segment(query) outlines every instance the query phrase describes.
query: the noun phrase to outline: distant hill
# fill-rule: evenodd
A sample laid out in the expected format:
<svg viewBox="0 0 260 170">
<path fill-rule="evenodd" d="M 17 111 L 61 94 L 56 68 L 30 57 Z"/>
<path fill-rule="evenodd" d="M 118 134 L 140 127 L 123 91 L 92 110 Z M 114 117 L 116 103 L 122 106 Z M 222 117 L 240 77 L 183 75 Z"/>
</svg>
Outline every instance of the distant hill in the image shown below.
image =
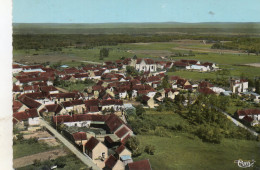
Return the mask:
<svg viewBox="0 0 260 170">
<path fill-rule="evenodd" d="M 16 34 L 126 34 L 124 33 L 133 34 L 163 34 L 190 33 L 213 33 L 218 34 L 225 33 L 231 33 L 240 34 L 238 33 L 247 34 L 260 34 L 260 23 L 214 23 L 189 23 L 167 22 L 162 23 L 111 23 L 89 24 L 71 24 L 63 23 L 65 24 L 53 23 L 13 23 L 13 33 Z"/>
</svg>

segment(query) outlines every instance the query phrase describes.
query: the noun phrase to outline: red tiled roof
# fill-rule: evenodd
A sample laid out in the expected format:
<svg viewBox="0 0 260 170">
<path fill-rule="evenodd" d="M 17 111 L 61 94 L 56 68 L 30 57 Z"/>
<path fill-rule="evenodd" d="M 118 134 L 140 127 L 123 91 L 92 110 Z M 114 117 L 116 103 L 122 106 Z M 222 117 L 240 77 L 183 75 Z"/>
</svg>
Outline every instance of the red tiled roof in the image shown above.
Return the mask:
<svg viewBox="0 0 260 170">
<path fill-rule="evenodd" d="M 13 92 L 21 92 L 21 90 L 19 86 L 13 85 Z"/>
<path fill-rule="evenodd" d="M 202 81 L 201 83 L 200 81 L 199 88 L 213 87 L 213 85 L 206 81 Z"/>
<path fill-rule="evenodd" d="M 197 63 L 199 61 L 195 60 L 180 60 L 181 62 L 191 64 L 193 65 Z"/>
<path fill-rule="evenodd" d="M 83 100 L 74 100 L 70 101 L 62 102 L 62 105 L 65 107 L 69 107 L 77 105 L 81 105 L 85 103 L 84 102 Z"/>
<path fill-rule="evenodd" d="M 48 112 L 52 112 L 59 113 L 62 109 L 62 107 L 58 104 L 51 104 L 49 105 L 45 105 L 45 109 L 46 108 Z"/>
<path fill-rule="evenodd" d="M 119 118 L 119 117 L 114 114 L 110 114 L 106 121 L 105 122 L 110 131 L 110 132 L 114 132 L 116 130 L 123 124 L 125 123 Z"/>
<path fill-rule="evenodd" d="M 188 80 L 182 79 L 178 79 L 177 82 L 177 84 L 183 86 L 187 81 Z"/>
<path fill-rule="evenodd" d="M 101 106 L 110 105 L 123 105 L 123 101 L 121 100 L 113 99 L 109 99 L 111 100 L 101 100 L 100 102 Z"/>
<path fill-rule="evenodd" d="M 54 94 L 50 94 L 49 96 L 53 98 L 78 98 L 78 96 L 74 93 L 56 93 Z"/>
<path fill-rule="evenodd" d="M 186 85 L 182 88 L 187 89 L 192 89 L 192 85 Z"/>
<path fill-rule="evenodd" d="M 180 67 L 184 67 L 188 66 L 188 63 L 184 63 L 180 61 L 176 61 L 176 63 L 175 61 L 173 65 L 176 66 Z"/>
<path fill-rule="evenodd" d="M 89 112 L 99 112 L 98 106 L 90 106 Z"/>
<path fill-rule="evenodd" d="M 53 91 L 57 91 L 57 89 L 53 86 L 44 86 L 40 87 L 41 91 L 46 92 Z"/>
<path fill-rule="evenodd" d="M 14 100 L 13 103 L 13 112 L 15 112 L 21 108 L 23 104 L 21 102 Z"/>
<path fill-rule="evenodd" d="M 105 166 L 106 168 L 113 169 L 113 168 L 117 162 L 117 159 L 112 155 L 111 154 L 105 162 Z"/>
<path fill-rule="evenodd" d="M 115 133 L 119 138 L 121 138 L 126 135 L 129 131 L 130 130 L 125 127 L 123 127 Z"/>
<path fill-rule="evenodd" d="M 253 118 L 246 115 L 242 120 L 243 120 L 250 123 L 254 120 Z"/>
<path fill-rule="evenodd" d="M 19 101 L 20 101 L 25 105 L 30 108 L 37 108 L 42 105 L 40 103 L 25 95 L 22 95 L 18 97 Z"/>
<path fill-rule="evenodd" d="M 140 160 L 142 161 L 131 162 L 133 163 L 128 163 L 128 165 L 127 165 L 129 169 L 130 170 L 151 170 L 151 166 L 149 160 Z"/>
<path fill-rule="evenodd" d="M 35 100 L 38 99 L 44 99 L 45 97 L 43 93 L 41 92 L 36 92 L 32 93 L 27 93 L 23 94 L 26 95 L 26 96 L 31 98 Z"/>
<path fill-rule="evenodd" d="M 143 95 L 142 97 L 142 101 L 143 100 L 146 102 L 151 98 L 145 95 Z"/>
<path fill-rule="evenodd" d="M 37 110 L 38 109 L 28 109 L 22 112 L 19 112 L 13 113 L 13 122 L 16 123 L 17 121 L 21 121 L 26 120 L 30 118 L 39 117 Z"/>
<path fill-rule="evenodd" d="M 38 91 L 39 90 L 39 86 L 38 85 L 34 85 L 32 86 L 26 86 L 22 89 L 25 91 L 31 90 Z"/>
<path fill-rule="evenodd" d="M 204 94 L 207 95 L 212 94 L 216 94 L 214 91 L 209 88 L 201 88 L 197 90 L 199 91 L 199 92 Z"/>
<path fill-rule="evenodd" d="M 244 109 L 242 110 L 238 110 L 237 113 L 239 116 L 244 115 L 259 115 L 260 113 L 260 109 Z"/>
<path fill-rule="evenodd" d="M 95 137 L 91 137 L 87 142 L 85 145 L 86 150 L 91 151 L 96 147 L 99 142 Z"/>
<path fill-rule="evenodd" d="M 86 106 L 88 107 L 93 106 L 98 106 L 99 104 L 99 100 L 95 99 L 91 99 L 93 100 L 88 100 L 84 101 Z"/>
<path fill-rule="evenodd" d="M 87 134 L 84 132 L 75 132 L 77 133 L 73 133 L 72 135 L 75 141 L 78 141 L 81 140 L 79 141 L 83 140 L 87 140 Z"/>
<path fill-rule="evenodd" d="M 119 146 L 115 151 L 118 155 L 126 148 L 123 144 Z"/>
<path fill-rule="evenodd" d="M 21 66 L 17 64 L 13 64 L 12 67 L 14 69 L 21 68 Z"/>
</svg>

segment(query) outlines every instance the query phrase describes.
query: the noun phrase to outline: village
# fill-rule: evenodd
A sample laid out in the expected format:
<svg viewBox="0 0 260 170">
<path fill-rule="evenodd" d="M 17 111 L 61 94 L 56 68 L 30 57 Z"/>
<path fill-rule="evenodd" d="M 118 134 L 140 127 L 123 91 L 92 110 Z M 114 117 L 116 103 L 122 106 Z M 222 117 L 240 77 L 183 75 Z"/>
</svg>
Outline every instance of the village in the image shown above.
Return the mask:
<svg viewBox="0 0 260 170">
<path fill-rule="evenodd" d="M 37 65 L 24 65 L 17 63 L 13 64 L 13 122 L 15 127 L 32 132 L 38 131 L 42 126 L 41 121 L 45 121 L 61 134 L 98 167 L 102 169 L 120 170 L 127 169 L 131 170 L 136 169 L 148 170 L 152 169 L 149 159 L 137 161 L 133 161 L 132 156 L 132 149 L 128 147 L 127 141 L 136 135 L 127 121 L 128 114 L 135 110 L 137 106 L 141 106 L 146 109 L 158 109 L 167 97 L 168 98 L 175 101 L 176 96 L 183 95 L 192 94 L 195 98 L 182 100 L 182 105 L 187 106 L 196 100 L 197 94 L 230 96 L 237 95 L 244 99 L 244 102 L 259 103 L 260 99 L 260 95 L 255 92 L 255 89 L 249 89 L 248 82 L 246 79 L 234 78 L 230 79 L 230 86 L 224 87 L 220 87 L 211 83 L 206 80 L 197 82 L 199 81 L 188 80 L 175 75 L 168 76 L 167 72 L 172 69 L 180 69 L 198 72 L 214 72 L 220 70 L 217 63 L 201 62 L 196 60 L 158 61 L 148 58 L 140 58 L 133 56 L 134 57 L 113 61 L 107 61 L 100 65 L 89 64 L 78 67 L 69 67 L 66 65 L 61 65 L 54 68 L 49 66 Z M 233 117 L 237 121 L 250 128 L 252 128 L 260 123 L 260 109 L 245 108 L 240 110 L 236 110 Z M 69 91 L 59 87 L 62 83 L 70 82 L 82 82 L 86 83 L 86 87 L 83 92 L 77 91 Z"/>
</svg>

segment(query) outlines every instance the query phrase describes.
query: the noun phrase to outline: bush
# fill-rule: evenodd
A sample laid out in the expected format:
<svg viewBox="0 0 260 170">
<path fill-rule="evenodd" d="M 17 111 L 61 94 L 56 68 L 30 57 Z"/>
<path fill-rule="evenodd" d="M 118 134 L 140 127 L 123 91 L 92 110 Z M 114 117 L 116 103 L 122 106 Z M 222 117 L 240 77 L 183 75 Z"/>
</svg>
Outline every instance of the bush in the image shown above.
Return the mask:
<svg viewBox="0 0 260 170">
<path fill-rule="evenodd" d="M 33 161 L 33 165 L 37 167 L 41 166 L 41 161 L 36 159 L 34 160 Z"/>
<path fill-rule="evenodd" d="M 147 147 L 146 145 L 144 151 L 149 154 L 152 155 L 154 155 L 155 150 L 155 146 L 151 145 L 147 145 Z"/>
<path fill-rule="evenodd" d="M 215 143 L 219 144 L 220 143 L 222 139 L 222 135 L 219 128 L 211 127 L 208 125 L 203 125 L 205 126 L 201 126 L 197 129 L 196 133 L 202 140 L 206 142 Z"/>
<path fill-rule="evenodd" d="M 27 140 L 25 141 L 29 144 L 33 144 L 38 142 L 38 140 L 35 136 L 34 138 L 30 138 Z"/>
<path fill-rule="evenodd" d="M 55 160 L 55 164 L 56 164 L 58 168 L 62 168 L 66 165 L 65 161 L 66 163 L 66 159 L 64 157 L 60 157 Z"/>
</svg>

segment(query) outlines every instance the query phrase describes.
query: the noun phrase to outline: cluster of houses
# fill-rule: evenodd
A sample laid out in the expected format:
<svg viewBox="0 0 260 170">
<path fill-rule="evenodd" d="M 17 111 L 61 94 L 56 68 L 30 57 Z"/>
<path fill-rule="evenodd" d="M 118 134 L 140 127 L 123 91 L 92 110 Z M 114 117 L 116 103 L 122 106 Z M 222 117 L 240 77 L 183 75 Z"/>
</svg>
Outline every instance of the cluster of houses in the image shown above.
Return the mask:
<svg viewBox="0 0 260 170">
<path fill-rule="evenodd" d="M 141 72 L 155 72 L 159 70 L 167 70 L 173 67 L 175 67 L 179 69 L 192 70 L 196 71 L 203 72 L 215 71 L 219 69 L 215 63 L 206 62 L 202 63 L 200 61 L 194 60 L 184 60 L 184 59 L 177 61 L 155 61 L 151 59 L 147 59 L 147 58 L 140 59 L 135 56 L 132 58 L 127 58 L 123 60 L 117 60 L 114 62 L 104 62 L 104 65 L 116 65 L 118 68 L 123 67 L 121 68 L 126 68 L 126 66 L 130 66 L 134 67 L 137 71 Z"/>
<path fill-rule="evenodd" d="M 134 86 L 135 93 L 141 89 L 145 90 L 147 87 L 138 87 L 143 85 L 137 81 L 128 81 L 124 75 L 116 71 L 115 67 L 107 67 L 91 66 L 80 69 L 72 68 L 66 68 L 62 71 L 58 71 L 54 69 L 44 67 L 40 65 L 34 66 L 25 66 L 13 65 L 14 78 L 13 91 L 13 123 L 20 128 L 28 127 L 28 130 L 35 131 L 40 128 L 40 117 L 52 117 L 53 125 L 57 127 L 63 125 L 66 127 L 63 132 L 67 138 L 76 144 L 87 157 L 91 158 L 95 164 L 104 169 L 145 169 L 150 170 L 151 166 L 149 160 L 145 160 L 133 162 L 131 151 L 125 146 L 126 142 L 134 133 L 123 118 L 124 104 L 121 98 L 126 98 L 126 91 L 129 90 L 127 82 Z M 55 87 L 53 83 L 57 77 L 66 81 L 83 81 L 86 79 L 92 79 L 97 83 L 88 89 L 84 93 L 76 91 L 70 92 L 66 92 Z M 115 73 L 111 73 L 112 69 Z"/>
<path fill-rule="evenodd" d="M 178 76 L 167 76 L 170 87 L 164 89 L 161 85 L 166 76 L 166 71 L 172 67 L 202 71 L 212 71 L 219 68 L 213 63 L 201 63 L 195 60 L 182 60 L 174 62 L 162 61 L 155 61 L 151 59 L 139 59 L 135 56 L 132 58 L 127 58 L 123 60 L 118 60 L 114 62 L 106 62 L 102 65 L 89 65 L 76 68 L 63 67 L 56 69 L 40 65 L 26 66 L 15 64 L 13 66 L 13 123 L 20 128 L 29 127 L 28 130 L 36 130 L 39 126 L 39 117 L 52 117 L 52 122 L 55 127 L 64 127 L 63 132 L 65 136 L 79 147 L 86 156 L 90 158 L 101 168 L 117 170 L 120 169 L 152 169 L 148 160 L 133 162 L 131 152 L 125 145 L 127 140 L 134 135 L 124 116 L 126 107 L 133 107 L 130 103 L 133 101 L 142 103 L 146 108 L 155 108 L 165 98 L 169 98 L 173 99 L 183 91 L 195 92 L 205 94 L 229 95 L 232 93 L 248 93 L 248 82 L 245 80 L 231 80 L 230 90 L 215 86 L 206 81 L 197 82 L 193 82 Z M 90 80 L 95 83 L 91 86 L 87 86 L 84 92 L 74 91 L 69 92 L 55 86 L 55 81 L 62 81 L 74 82 Z M 251 125 L 255 125 L 259 123 L 260 115 L 258 110 L 237 111 L 238 119 L 250 120 Z M 136 76 L 128 75 L 125 70 L 128 65 L 143 73 Z"/>
</svg>

